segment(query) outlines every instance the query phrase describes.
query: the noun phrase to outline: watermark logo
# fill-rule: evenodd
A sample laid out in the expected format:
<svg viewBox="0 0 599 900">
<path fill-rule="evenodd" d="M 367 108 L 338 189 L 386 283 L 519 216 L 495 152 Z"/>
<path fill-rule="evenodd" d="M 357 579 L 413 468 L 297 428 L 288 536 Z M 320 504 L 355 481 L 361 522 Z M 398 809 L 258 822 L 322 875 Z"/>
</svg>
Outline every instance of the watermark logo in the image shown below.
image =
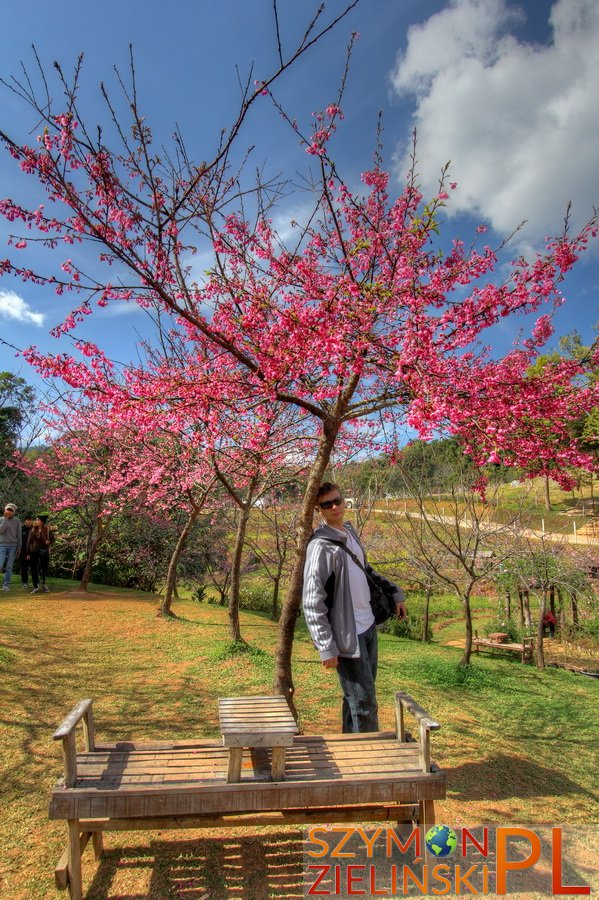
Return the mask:
<svg viewBox="0 0 599 900">
<path fill-rule="evenodd" d="M 596 872 L 596 856 L 592 849 L 597 843 L 599 832 L 598 828 L 566 829 L 560 826 L 481 826 L 470 828 L 441 824 L 431 827 L 425 834 L 420 828 L 383 826 L 371 827 L 334 825 L 308 828 L 304 849 L 304 895 L 346 898 L 357 896 L 375 897 L 465 895 L 501 896 L 524 891 L 551 896 L 591 894 L 589 873 Z"/>
<path fill-rule="evenodd" d="M 454 830 L 450 827 L 446 825 L 435 825 L 426 833 L 425 840 L 427 850 L 433 856 L 439 858 L 446 858 L 454 853 L 458 845 L 458 839 Z"/>
</svg>

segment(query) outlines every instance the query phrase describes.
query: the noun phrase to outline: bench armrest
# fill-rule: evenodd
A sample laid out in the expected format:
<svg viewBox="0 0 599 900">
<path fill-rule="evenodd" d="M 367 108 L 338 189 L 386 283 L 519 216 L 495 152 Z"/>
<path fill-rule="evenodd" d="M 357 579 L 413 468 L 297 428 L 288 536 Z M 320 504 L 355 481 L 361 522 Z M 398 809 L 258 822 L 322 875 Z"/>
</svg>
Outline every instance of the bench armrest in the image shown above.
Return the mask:
<svg viewBox="0 0 599 900">
<path fill-rule="evenodd" d="M 63 747 L 65 787 L 73 787 L 77 779 L 76 745 L 75 730 L 77 725 L 82 722 L 84 731 L 85 747 L 88 752 L 95 750 L 95 733 L 91 698 L 79 702 L 63 721 L 53 736 L 53 740 L 61 740 Z"/>
<path fill-rule="evenodd" d="M 420 761 L 421 767 L 424 772 L 430 772 L 431 765 L 430 752 L 430 731 L 440 730 L 440 724 L 431 717 L 411 696 L 404 692 L 397 692 L 395 696 L 395 706 L 397 733 L 397 739 L 401 742 L 405 742 L 404 710 L 410 712 L 418 722 L 419 728 L 419 739 Z"/>
</svg>

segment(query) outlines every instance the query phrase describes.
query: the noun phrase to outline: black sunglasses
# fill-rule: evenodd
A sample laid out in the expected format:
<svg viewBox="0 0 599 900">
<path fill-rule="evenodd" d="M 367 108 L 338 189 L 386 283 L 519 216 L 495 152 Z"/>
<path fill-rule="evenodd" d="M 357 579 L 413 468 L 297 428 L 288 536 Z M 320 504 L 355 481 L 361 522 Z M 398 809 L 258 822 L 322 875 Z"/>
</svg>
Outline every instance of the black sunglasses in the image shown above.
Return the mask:
<svg viewBox="0 0 599 900">
<path fill-rule="evenodd" d="M 328 510 L 334 507 L 340 506 L 344 501 L 343 497 L 339 496 L 331 500 L 325 501 L 319 504 L 320 508 L 323 510 Z"/>
</svg>

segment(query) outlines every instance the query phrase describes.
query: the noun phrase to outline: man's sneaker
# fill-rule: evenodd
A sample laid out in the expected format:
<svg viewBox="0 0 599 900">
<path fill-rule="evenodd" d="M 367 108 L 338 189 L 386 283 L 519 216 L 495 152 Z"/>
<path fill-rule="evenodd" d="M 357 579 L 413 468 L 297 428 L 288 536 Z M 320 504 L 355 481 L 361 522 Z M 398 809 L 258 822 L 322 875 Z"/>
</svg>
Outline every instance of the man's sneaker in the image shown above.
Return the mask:
<svg viewBox="0 0 599 900">
<path fill-rule="evenodd" d="M 39 592 L 39 588 L 35 588 L 29 593 L 34 594 L 38 594 Z"/>
<path fill-rule="evenodd" d="M 22 584 L 22 588 L 24 589 L 28 589 L 28 583 L 24 582 Z"/>
<path fill-rule="evenodd" d="M 43 592 L 49 592 L 49 588 L 44 584 L 42 587 Z"/>
<path fill-rule="evenodd" d="M 3 591 L 8 592 L 9 590 L 9 586 L 5 585 L 3 585 Z"/>
</svg>

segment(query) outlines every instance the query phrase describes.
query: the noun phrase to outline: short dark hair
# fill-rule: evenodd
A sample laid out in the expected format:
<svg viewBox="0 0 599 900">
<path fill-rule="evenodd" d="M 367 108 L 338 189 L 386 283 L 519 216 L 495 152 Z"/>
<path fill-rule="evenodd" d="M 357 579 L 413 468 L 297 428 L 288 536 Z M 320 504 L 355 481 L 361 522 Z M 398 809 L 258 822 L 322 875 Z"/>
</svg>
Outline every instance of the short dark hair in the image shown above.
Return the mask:
<svg viewBox="0 0 599 900">
<path fill-rule="evenodd" d="M 334 490 L 338 490 L 340 494 L 342 494 L 341 490 L 338 484 L 333 482 L 326 481 L 321 484 L 317 492 L 316 499 L 316 504 L 318 504 L 320 497 Z"/>
</svg>

